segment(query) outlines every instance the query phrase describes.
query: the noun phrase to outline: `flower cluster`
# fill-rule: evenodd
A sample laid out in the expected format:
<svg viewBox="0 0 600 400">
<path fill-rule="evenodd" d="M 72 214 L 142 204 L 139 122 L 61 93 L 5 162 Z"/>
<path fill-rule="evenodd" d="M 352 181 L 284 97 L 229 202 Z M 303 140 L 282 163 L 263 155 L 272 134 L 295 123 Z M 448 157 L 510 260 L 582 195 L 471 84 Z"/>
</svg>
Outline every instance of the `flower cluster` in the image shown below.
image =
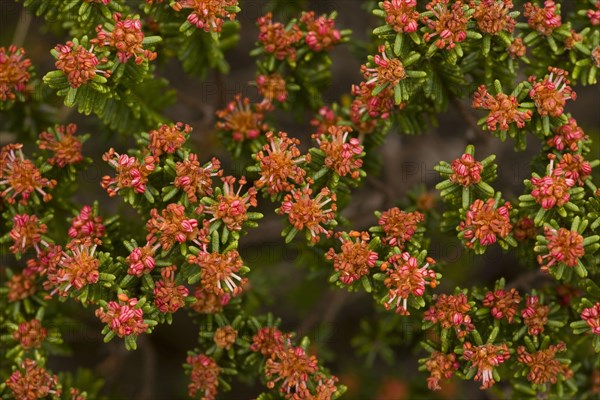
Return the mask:
<svg viewBox="0 0 600 400">
<path fill-rule="evenodd" d="M 213 314 L 221 311 L 231 298 L 231 296 L 228 292 L 220 296 L 206 290 L 200 285 L 195 288 L 193 296 L 197 300 L 190 306 L 194 311 L 200 314 Z"/>
<path fill-rule="evenodd" d="M 513 31 L 516 23 L 513 17 L 509 13 L 514 6 L 512 0 L 480 0 L 477 4 L 475 1 L 471 0 L 470 5 L 474 9 L 473 18 L 475 20 L 480 31 L 490 35 L 496 35 L 500 32 L 504 31 L 509 33 Z"/>
<path fill-rule="evenodd" d="M 145 60 L 152 61 L 157 57 L 157 53 L 144 48 L 144 34 L 142 31 L 142 25 L 141 20 L 137 18 L 127 17 L 123 20 L 120 14 L 115 14 L 113 18 L 115 19 L 115 26 L 111 29 L 98 25 L 96 29 L 97 33 L 97 38 L 90 41 L 100 47 L 107 46 L 115 49 L 119 62 L 126 63 L 129 59 L 133 57 L 136 64 L 142 64 Z"/>
<path fill-rule="evenodd" d="M 556 353 L 566 351 L 565 343 L 561 342 L 556 345 L 550 345 L 548 348 L 531 353 L 528 352 L 524 346 L 517 347 L 518 361 L 529 368 L 529 372 L 526 379 L 535 384 L 542 385 L 548 383 L 555 384 L 560 376 L 566 380 L 571 378 L 573 371 L 568 367 L 568 363 L 564 361 L 555 358 Z"/>
<path fill-rule="evenodd" d="M 595 10 L 593 9 L 589 9 L 586 11 L 586 15 L 589 19 L 592 25 L 595 26 L 600 25 L 600 1 L 596 0 L 595 5 Z"/>
<path fill-rule="evenodd" d="M 488 246 L 494 244 L 497 240 L 506 238 L 512 230 L 512 226 L 510 220 L 509 212 L 512 207 L 510 203 L 506 202 L 503 206 L 498 207 L 499 204 L 493 199 L 489 199 L 485 202 L 477 198 L 466 212 L 465 220 L 460 223 L 458 229 L 461 233 L 462 237 L 466 240 L 465 245 L 470 248 L 481 246 Z"/>
<path fill-rule="evenodd" d="M 325 166 L 333 170 L 340 176 L 350 175 L 352 179 L 359 179 L 360 175 L 360 169 L 363 163 L 360 158 L 364 155 L 362 146 L 357 138 L 348 138 L 351 131 L 350 127 L 340 126 L 333 126 L 328 129 L 328 134 L 317 136 L 314 137 L 325 155 Z"/>
<path fill-rule="evenodd" d="M 287 398 L 301 399 L 310 398 L 310 393 L 307 384 L 309 377 L 318 371 L 318 366 L 316 356 L 308 356 L 304 350 L 300 347 L 289 347 L 274 352 L 272 356 L 267 361 L 265 367 L 265 374 L 267 378 L 267 387 L 274 388 L 276 383 L 280 384 L 280 392 Z"/>
<path fill-rule="evenodd" d="M 216 115 L 223 120 L 217 122 L 216 127 L 230 134 L 234 142 L 242 142 L 247 140 L 256 139 L 268 131 L 268 124 L 263 123 L 264 115 L 262 106 L 255 104 L 251 104 L 250 99 L 246 97 L 242 98 L 240 94 L 237 94 L 234 99 L 224 109 L 217 111 Z"/>
<path fill-rule="evenodd" d="M 196 238 L 198 234 L 198 220 L 187 218 L 185 214 L 185 208 L 179 204 L 172 203 L 162 210 L 160 216 L 156 208 L 150 211 L 151 218 L 147 221 L 146 226 L 148 233 L 146 240 L 150 242 L 157 236 L 163 251 L 168 251 L 176 243 L 182 243 Z"/>
<path fill-rule="evenodd" d="M 524 57 L 526 53 L 527 49 L 522 38 L 518 37 L 512 41 L 510 45 L 507 49 L 507 52 L 511 59 L 516 59 Z"/>
<path fill-rule="evenodd" d="M 513 235 L 517 241 L 524 241 L 530 239 L 535 238 L 536 234 L 536 230 L 534 220 L 526 216 L 519 219 L 516 223 L 513 230 Z"/>
<path fill-rule="evenodd" d="M 61 296 L 65 296 L 72 287 L 79 290 L 88 285 L 98 282 L 100 273 L 99 272 L 100 261 L 94 257 L 95 251 L 100 242 L 97 238 L 94 242 L 89 237 L 85 239 L 75 239 L 65 246 L 68 252 L 63 251 L 62 256 L 58 264 L 55 268 L 49 268 L 47 274 L 47 281 L 43 284 L 46 289 L 54 288 L 50 295 L 57 293 Z"/>
<path fill-rule="evenodd" d="M 376 54 L 373 58 L 373 62 L 376 66 L 370 68 L 365 65 L 361 65 L 361 71 L 366 80 L 366 85 L 388 85 L 395 86 L 406 77 L 406 71 L 402 62 L 397 58 L 388 58 L 385 50 L 385 46 L 381 45 L 378 50 L 380 54 Z"/>
<path fill-rule="evenodd" d="M 533 100 L 537 108 L 538 113 L 542 116 L 560 117 L 563 113 L 566 100 L 570 99 L 575 100 L 576 94 L 569 85 L 570 81 L 566 78 L 569 73 L 563 69 L 552 67 L 548 67 L 550 74 L 544 77 L 543 81 L 537 82 L 535 76 L 529 77 L 529 81 L 533 84 L 532 88 L 528 94 Z"/>
<path fill-rule="evenodd" d="M 188 258 L 188 263 L 199 265 L 201 272 L 200 279 L 204 291 L 211 293 L 217 296 L 223 296 L 228 291 L 231 296 L 237 296 L 242 292 L 243 288 L 247 281 L 247 278 L 241 278 L 238 274 L 243 267 L 243 262 L 239 254 L 236 250 L 231 250 L 224 254 L 218 253 L 201 252 L 196 256 L 191 254 Z"/>
<path fill-rule="evenodd" d="M 47 160 L 51 165 L 55 165 L 61 168 L 70 165 L 78 163 L 83 160 L 81 139 L 74 135 L 78 127 L 73 123 L 66 126 L 62 125 L 56 125 L 55 127 L 43 132 L 39 134 L 38 147 L 42 150 L 49 150 L 55 154 Z"/>
<path fill-rule="evenodd" d="M 290 192 L 294 187 L 290 180 L 297 185 L 303 184 L 307 172 L 297 164 L 309 162 L 311 158 L 309 154 L 302 156 L 297 146 L 301 143 L 298 139 L 288 137 L 287 133 L 280 131 L 276 137 L 271 131 L 266 136 L 269 143 L 264 146 L 262 150 L 255 155 L 255 159 L 259 163 L 260 173 L 260 178 L 254 183 L 257 188 L 265 188 L 270 195 L 275 195 L 281 192 Z"/>
<path fill-rule="evenodd" d="M 162 269 L 161 274 L 162 279 L 155 283 L 155 287 L 153 292 L 155 299 L 154 299 L 156 307 L 163 313 L 173 313 L 184 306 L 185 300 L 189 293 L 188 289 L 183 285 L 177 285 L 175 281 L 175 272 L 178 268 L 174 266 L 170 266 Z"/>
<path fill-rule="evenodd" d="M 274 100 L 283 103 L 287 100 L 288 95 L 288 91 L 286 87 L 286 81 L 284 77 L 279 74 L 275 73 L 268 75 L 260 75 L 256 78 L 256 82 L 259 94 L 264 97 L 264 101 L 260 104 L 266 109 L 270 109 Z"/>
<path fill-rule="evenodd" d="M 305 30 L 306 28 L 305 42 L 311 50 L 317 52 L 330 50 L 331 48 L 341 40 L 341 34 L 339 30 L 335 29 L 335 20 L 322 16 L 315 18 L 314 11 L 304 12 L 300 18 L 300 22 L 306 25 Z"/>
<path fill-rule="evenodd" d="M 511 324 L 518 310 L 518 305 L 521 300 L 519 293 L 514 287 L 509 290 L 499 289 L 493 292 L 489 291 L 485 296 L 482 302 L 483 306 L 491 309 L 491 314 L 494 318 L 499 320 L 505 318 Z"/>
<path fill-rule="evenodd" d="M 490 343 L 478 346 L 473 346 L 470 342 L 466 342 L 463 346 L 463 358 L 467 361 L 471 363 L 471 368 L 477 368 L 477 372 L 474 379 L 482 382 L 481 389 L 489 389 L 495 382 L 493 376 L 494 368 L 501 364 L 511 357 L 507 344 L 495 345 Z"/>
<path fill-rule="evenodd" d="M 99 59 L 93 52 L 93 48 L 89 51 L 83 46 L 68 40 L 65 45 L 60 44 L 55 47 L 57 54 L 57 60 L 55 63 L 56 68 L 64 73 L 71 87 L 76 89 L 86 84 L 94 79 L 98 73 L 107 77 L 110 75 L 110 71 L 104 71 L 100 69 L 99 64 L 105 64 L 108 60 L 105 58 Z"/>
<path fill-rule="evenodd" d="M 488 92 L 485 85 L 481 85 L 474 94 L 472 105 L 475 108 L 479 108 L 489 110 L 489 113 L 486 122 L 488 130 L 492 131 L 496 131 L 499 127 L 502 132 L 508 130 L 511 123 L 515 123 L 518 128 L 523 128 L 527 121 L 531 120 L 532 114 L 531 110 L 527 110 L 523 111 L 519 110 L 519 105 L 515 96 L 499 93 L 493 96 Z"/>
<path fill-rule="evenodd" d="M 152 271 L 155 265 L 154 253 L 160 248 L 161 244 L 159 242 L 153 246 L 150 242 L 143 247 L 138 247 L 134 248 L 126 259 L 126 262 L 129 267 L 128 270 L 128 274 L 139 277 Z"/>
<path fill-rule="evenodd" d="M 418 28 L 418 23 L 420 16 L 419 12 L 416 10 L 417 0 L 386 0 L 381 5 L 386 14 L 386 23 L 392 27 L 396 32 L 403 33 L 401 32 L 408 33 L 416 32 Z"/>
<path fill-rule="evenodd" d="M 302 39 L 303 34 L 299 27 L 294 24 L 288 29 L 281 23 L 272 21 L 272 13 L 269 13 L 257 19 L 259 30 L 258 39 L 262 44 L 265 51 L 274 55 L 276 59 L 281 60 L 288 59 L 294 62 L 296 55 L 296 49 L 294 46 Z"/>
<path fill-rule="evenodd" d="M 560 169 L 557 169 L 552 173 L 543 177 L 532 177 L 531 182 L 533 189 L 531 193 L 535 200 L 542 208 L 547 210 L 556 207 L 561 207 L 567 203 L 570 199 L 569 189 L 575 185 L 575 181 L 573 179 L 567 178 L 560 172 Z"/>
<path fill-rule="evenodd" d="M 425 215 L 417 211 L 409 212 L 401 211 L 397 206 L 381 213 L 378 220 L 378 224 L 385 235 L 382 242 L 391 247 L 397 246 L 402 250 L 406 243 L 411 240 L 417 229 L 417 225 L 425 220 Z"/>
<path fill-rule="evenodd" d="M 581 313 L 581 319 L 586 322 L 591 330 L 592 334 L 596 335 L 600 335 L 600 303 L 596 303 L 591 307 L 583 309 Z"/>
<path fill-rule="evenodd" d="M 237 10 L 238 0 L 220 0 L 216 1 L 212 0 L 208 1 L 198 0 L 179 0 L 171 2 L 171 6 L 177 13 L 185 9 L 192 9 L 191 13 L 187 16 L 187 21 L 198 29 L 202 29 L 206 32 L 220 32 L 225 19 L 234 21 L 237 13 L 232 10 Z"/>
<path fill-rule="evenodd" d="M 96 238 L 100 238 L 104 235 L 105 227 L 102 223 L 102 217 L 94 215 L 94 210 L 89 206 L 87 205 L 82 208 L 80 212 L 72 221 L 68 233 L 69 237 L 74 238 L 83 238 L 87 237 Z"/>
<path fill-rule="evenodd" d="M 392 110 L 396 107 L 393 94 L 393 88 L 389 86 L 377 94 L 373 95 L 373 91 L 375 87 L 375 83 L 368 84 L 362 81 L 359 85 L 352 85 L 352 94 L 354 97 L 350 110 L 350 116 L 353 123 L 357 130 L 361 133 L 370 133 L 374 130 L 376 123 L 376 119 L 388 119 Z"/>
<path fill-rule="evenodd" d="M 311 198 L 312 190 L 308 184 L 300 189 L 295 189 L 285 196 L 280 208 L 276 211 L 280 214 L 288 214 L 288 219 L 295 230 L 300 231 L 306 228 L 310 237 L 311 242 L 316 243 L 320 240 L 320 234 L 324 233 L 328 238 L 332 232 L 324 227 L 330 225 L 335 218 L 336 204 L 336 194 L 331 192 L 328 188 L 324 188 L 313 198 Z M 330 203 L 332 203 L 329 208 L 324 208 Z"/>
<path fill-rule="evenodd" d="M 544 230 L 544 234 L 546 241 L 546 245 L 548 253 L 543 255 L 538 255 L 537 260 L 541 267 L 541 270 L 546 272 L 552 267 L 561 264 L 571 268 L 576 266 L 584 255 L 585 251 L 583 243 L 584 239 L 577 231 L 573 231 L 563 228 L 555 229 L 545 225 Z"/>
<path fill-rule="evenodd" d="M 12 45 L 7 49 L 4 47 L 0 47 L 0 101 L 4 102 L 8 101 L 15 100 L 18 94 L 20 95 L 24 93 L 28 82 L 31 77 L 31 60 L 25 57 L 25 51 L 21 48 Z"/>
<path fill-rule="evenodd" d="M 331 126 L 341 125 L 342 118 L 334 112 L 334 110 L 327 106 L 322 106 L 318 111 L 316 116 L 310 121 L 311 125 L 316 127 L 316 131 L 315 135 L 325 134 Z"/>
<path fill-rule="evenodd" d="M 22 150 L 22 144 L 10 144 L 3 147 L 0 151 L 0 187 L 6 187 L 0 193 L 0 197 L 9 204 L 14 204 L 17 196 L 21 197 L 19 204 L 27 205 L 30 196 L 36 192 L 42 195 L 43 201 L 47 202 L 52 199 L 52 195 L 45 192 L 45 188 L 50 189 L 54 188 L 58 182 L 43 177 L 40 171 L 32 161 L 24 157 Z"/>
<path fill-rule="evenodd" d="M 146 190 L 146 186 L 149 174 L 153 172 L 155 168 L 155 159 L 151 156 L 146 156 L 143 160 L 143 164 L 135 157 L 117 153 L 112 147 L 109 151 L 103 154 L 102 159 L 110 164 L 117 172 L 116 177 L 104 176 L 101 183 L 102 188 L 106 190 L 111 197 L 116 196 L 119 190 L 126 188 L 131 188 L 137 193 L 144 193 Z"/>
<path fill-rule="evenodd" d="M 177 122 L 176 124 L 163 124 L 156 130 L 151 130 L 149 133 L 150 142 L 149 149 L 156 158 L 164 154 L 172 154 L 184 144 L 192 130 L 192 127 L 181 122 Z"/>
<path fill-rule="evenodd" d="M 539 296 L 526 296 L 526 307 L 522 310 L 521 315 L 523 319 L 523 323 L 528 327 L 528 333 L 535 336 L 541 334 L 544 330 L 545 325 L 548 321 L 548 315 L 550 311 L 550 307 L 547 305 L 542 305 L 540 302 Z"/>
<path fill-rule="evenodd" d="M 40 320 L 36 319 L 31 319 L 33 320 L 23 322 L 18 325 L 17 329 L 13 332 L 12 336 L 14 340 L 18 341 L 21 346 L 26 349 L 40 348 L 47 336 L 47 329 L 42 326 Z"/>
<path fill-rule="evenodd" d="M 195 355 L 189 355 L 186 360 L 186 364 L 191 366 L 190 378 L 190 382 L 188 386 L 188 393 L 190 397 L 195 398 L 199 395 L 201 399 L 208 400 L 214 400 L 218 391 L 220 369 L 215 360 L 214 359 L 203 354 L 199 354 Z"/>
<path fill-rule="evenodd" d="M 550 36 L 554 31 L 554 30 L 560 27 L 562 23 L 560 14 L 554 1 L 550 0 L 545 0 L 543 8 L 535 4 L 529 3 L 529 2 L 524 5 L 524 16 L 528 19 L 528 23 L 531 28 L 543 35 Z"/>
<path fill-rule="evenodd" d="M 265 326 L 260 329 L 253 337 L 250 349 L 254 352 L 259 352 L 266 357 L 271 357 L 277 352 L 282 351 L 291 346 L 290 337 L 292 335 L 282 333 L 278 328 Z"/>
<path fill-rule="evenodd" d="M 481 182 L 481 174 L 483 170 L 483 166 L 481 162 L 475 160 L 472 154 L 464 153 L 459 159 L 455 159 L 452 163 L 451 166 L 453 173 L 450 177 L 451 181 L 464 186 L 469 186 Z"/>
<path fill-rule="evenodd" d="M 345 235 L 338 236 L 342 244 L 340 253 L 336 253 L 334 248 L 330 248 L 325 256 L 329 260 L 333 261 L 333 265 L 335 270 L 340 272 L 339 281 L 347 285 L 351 284 L 362 277 L 369 274 L 370 269 L 374 267 L 378 258 L 377 252 L 371 250 L 369 246 L 369 234 L 365 232 L 352 231 Z"/>
<path fill-rule="evenodd" d="M 566 150 L 571 151 L 578 151 L 581 141 L 585 141 L 589 138 L 584 133 L 582 129 L 578 126 L 577 121 L 573 118 L 569 118 L 567 123 L 558 127 L 555 136 L 547 140 L 547 145 L 553 147 L 560 151 Z"/>
<path fill-rule="evenodd" d="M 234 343 L 237 337 L 238 333 L 231 325 L 229 325 L 216 329 L 213 339 L 217 347 L 229 350 Z"/>
<path fill-rule="evenodd" d="M 5 284 L 8 289 L 8 293 L 7 298 L 9 302 L 15 302 L 27 298 L 35 293 L 39 289 L 35 281 L 36 279 L 36 274 L 26 270 L 21 273 L 13 274 L 9 281 Z"/>
<path fill-rule="evenodd" d="M 407 302 L 410 295 L 421 298 L 424 294 L 426 285 L 434 289 L 437 285 L 437 274 L 429 267 L 436 263 L 432 258 L 427 258 L 425 264 L 419 268 L 419 261 L 407 252 L 402 253 L 393 255 L 388 259 L 388 263 L 392 267 L 385 270 L 387 275 L 384 284 L 388 290 L 387 296 L 388 300 L 385 304 L 386 309 L 395 308 L 395 312 L 404 315 L 411 315 L 408 311 Z"/>
<path fill-rule="evenodd" d="M 425 363 L 425 367 L 429 371 L 430 375 L 427 379 L 428 388 L 431 390 L 441 390 L 439 383 L 441 379 L 450 379 L 459 366 L 455 354 L 447 354 L 437 351 L 432 353 Z"/>
<path fill-rule="evenodd" d="M 6 386 L 12 391 L 13 396 L 17 399 L 41 399 L 51 395 L 54 398 L 59 398 L 61 394 L 59 387 L 58 378 L 56 375 L 51 375 L 41 366 L 39 366 L 37 361 L 27 358 L 21 364 L 19 369 L 12 373 L 6 382 Z"/>
<path fill-rule="evenodd" d="M 456 295 L 449 295 L 443 294 L 439 295 L 434 295 L 434 299 L 435 303 L 424 313 L 423 320 L 435 323 L 440 323 L 442 328 L 454 328 L 458 337 L 462 338 L 466 336 L 468 332 L 473 331 L 475 328 L 472 322 L 469 313 L 471 309 L 467 296 L 463 293 L 459 293 Z"/>
<path fill-rule="evenodd" d="M 10 251 L 15 254 L 20 253 L 24 253 L 30 246 L 34 247 L 37 253 L 41 252 L 39 245 L 48 246 L 48 243 L 42 239 L 42 235 L 47 231 L 47 225 L 41 222 L 35 215 L 22 214 L 18 214 L 13 217 L 13 226 L 9 234 L 14 243 L 10 248 Z"/>
<path fill-rule="evenodd" d="M 186 160 L 176 163 L 175 171 L 176 175 L 174 182 L 174 187 L 181 189 L 185 192 L 189 201 L 195 204 L 201 198 L 205 196 L 211 196 L 213 192 L 212 183 L 212 177 L 221 175 L 222 173 L 220 161 L 215 158 L 203 166 L 200 166 L 197 154 L 191 153 Z"/>
<path fill-rule="evenodd" d="M 570 179 L 574 181 L 577 186 L 584 186 L 586 180 L 592 173 L 592 165 L 579 154 L 574 155 L 567 153 L 562 156 L 557 166 L 557 171 L 563 171 L 565 179 Z"/>
<path fill-rule="evenodd" d="M 257 207 L 257 193 L 256 188 L 251 187 L 242 196 L 241 191 L 243 187 L 247 182 L 244 176 L 238 180 L 239 186 L 236 192 L 234 186 L 236 182 L 236 178 L 232 176 L 227 176 L 222 178 L 223 184 L 223 192 L 218 194 L 216 201 L 209 205 L 199 208 L 199 211 L 213 215 L 209 222 L 220 221 L 231 231 L 240 231 L 245 223 L 249 218 L 248 211 L 249 207 Z"/>
<path fill-rule="evenodd" d="M 432 13 L 432 18 L 427 16 L 423 17 L 423 21 L 427 26 L 430 31 L 424 34 L 424 39 L 427 42 L 436 37 L 435 45 L 440 49 L 453 49 L 457 43 L 463 42 L 467 36 L 467 26 L 469 18 L 465 11 L 465 4 L 459 1 L 449 6 L 449 0 L 433 0 L 426 5 L 426 9 Z"/>
<path fill-rule="evenodd" d="M 100 308 L 96 310 L 95 314 L 103 323 L 107 324 L 111 331 L 121 338 L 131 335 L 136 336 L 147 331 L 148 326 L 143 319 L 144 312 L 138 305 L 138 300 L 135 298 L 129 298 L 124 295 L 120 295 L 119 302 L 111 301 L 107 303 L 105 307 Z"/>
</svg>

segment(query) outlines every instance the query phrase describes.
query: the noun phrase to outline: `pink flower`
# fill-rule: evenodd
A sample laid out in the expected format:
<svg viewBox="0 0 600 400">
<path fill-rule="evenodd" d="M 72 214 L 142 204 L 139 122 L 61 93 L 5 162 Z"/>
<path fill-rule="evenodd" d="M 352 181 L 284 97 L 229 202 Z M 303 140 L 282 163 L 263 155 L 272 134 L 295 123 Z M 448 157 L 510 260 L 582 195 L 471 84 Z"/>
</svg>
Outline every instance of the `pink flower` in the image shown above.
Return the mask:
<svg viewBox="0 0 600 400">
<path fill-rule="evenodd" d="M 581 314 L 581 318 L 587 323 L 591 330 L 592 334 L 600 335 L 600 303 L 595 303 L 592 307 L 584 309 Z"/>
<path fill-rule="evenodd" d="M 138 301 L 135 297 L 121 302 L 112 301 L 108 302 L 106 307 L 100 308 L 96 310 L 95 314 L 102 322 L 107 324 L 112 331 L 120 338 L 131 335 L 138 335 L 145 332 L 148 328 L 147 324 L 143 322 L 143 310 L 137 306 Z"/>
</svg>

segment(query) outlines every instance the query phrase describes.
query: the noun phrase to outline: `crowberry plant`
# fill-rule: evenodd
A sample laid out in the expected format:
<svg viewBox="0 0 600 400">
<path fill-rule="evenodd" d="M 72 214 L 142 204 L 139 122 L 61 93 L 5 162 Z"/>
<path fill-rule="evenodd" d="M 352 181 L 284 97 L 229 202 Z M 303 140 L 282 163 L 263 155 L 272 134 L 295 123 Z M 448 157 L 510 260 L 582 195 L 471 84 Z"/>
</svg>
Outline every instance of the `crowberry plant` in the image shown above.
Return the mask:
<svg viewBox="0 0 600 400">
<path fill-rule="evenodd" d="M 595 109 L 600 68 L 600 1 L 436 0 L 332 1 L 314 10 L 303 9 L 307 2 L 219 0 L 29 0 L 2 5 L 1 17 L 21 11 L 21 18 L 0 21 L 0 356 L 0 399 L 193 398 L 319 399 L 356 398 L 438 398 L 478 397 L 478 389 L 495 398 L 592 399 L 600 394 L 600 191 L 598 181 L 600 130 Z"/>
</svg>

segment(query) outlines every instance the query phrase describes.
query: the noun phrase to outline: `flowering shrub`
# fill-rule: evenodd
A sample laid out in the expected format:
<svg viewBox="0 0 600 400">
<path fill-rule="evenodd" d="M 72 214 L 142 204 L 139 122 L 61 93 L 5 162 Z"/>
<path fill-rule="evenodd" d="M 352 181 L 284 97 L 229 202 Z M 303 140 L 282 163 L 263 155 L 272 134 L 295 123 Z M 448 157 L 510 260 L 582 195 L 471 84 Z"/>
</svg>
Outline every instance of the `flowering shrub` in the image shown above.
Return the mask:
<svg viewBox="0 0 600 400">
<path fill-rule="evenodd" d="M 393 0 L 361 2 L 375 26 L 367 41 L 357 42 L 334 10 L 328 14 L 300 9 L 295 2 L 274 2 L 265 6 L 237 0 L 127 2 L 123 0 L 25 0 L 13 42 L 0 47 L 0 325 L 0 397 L 8 399 L 134 397 L 126 388 L 133 371 L 145 374 L 139 397 L 161 397 L 154 391 L 157 337 L 168 337 L 182 374 L 162 397 L 222 398 L 229 395 L 262 399 L 334 399 L 342 397 L 412 398 L 441 390 L 447 398 L 481 388 L 509 398 L 596 398 L 600 392 L 600 192 L 597 179 L 599 131 L 575 111 L 587 86 L 597 86 L 600 67 L 600 1 L 586 0 L 564 5 L 553 1 L 469 0 Z M 463 120 L 454 133 L 444 123 L 442 135 L 459 140 L 460 146 L 431 145 L 419 157 L 435 159 L 436 178 L 398 194 L 392 182 L 404 173 L 395 161 L 404 154 L 393 150 L 398 134 L 421 134 L 448 117 L 450 106 Z M 224 79 L 230 71 L 228 51 L 254 33 L 254 79 L 226 94 Z M 180 118 L 182 104 L 203 102 L 184 89 L 212 76 L 220 88 L 210 124 Z M 350 47 L 363 63 L 337 102 L 327 97 L 336 77 L 336 52 Z M 94 360 L 98 346 L 111 354 L 94 368 L 69 372 L 60 357 L 85 351 Z M 136 350 L 146 358 L 124 377 L 109 373 L 128 358 L 120 349 Z M 56 38 L 24 42 L 32 13 Z M 523 158 L 529 163 L 523 181 L 506 184 L 506 163 Z M 77 347 L 67 328 L 74 323 L 93 336 L 94 346 Z M 344 332 L 326 328 L 336 343 L 306 333 L 321 319 Z M 274 295 L 294 299 L 291 313 L 273 302 Z M 245 27 L 244 10 L 258 9 L 253 26 Z M 462 255 L 458 261 L 439 249 L 448 243 Z M 268 240 L 275 241 L 279 254 L 265 256 Z M 284 266 L 289 254 L 305 273 Z M 349 299 L 361 300 L 362 307 L 342 308 Z M 423 372 L 419 379 L 401 380 L 416 369 Z M 507 159 L 504 142 L 509 137 L 515 142 Z M 382 363 L 397 364 L 396 377 Z M 323 296 L 309 316 L 305 309 Z"/>
</svg>

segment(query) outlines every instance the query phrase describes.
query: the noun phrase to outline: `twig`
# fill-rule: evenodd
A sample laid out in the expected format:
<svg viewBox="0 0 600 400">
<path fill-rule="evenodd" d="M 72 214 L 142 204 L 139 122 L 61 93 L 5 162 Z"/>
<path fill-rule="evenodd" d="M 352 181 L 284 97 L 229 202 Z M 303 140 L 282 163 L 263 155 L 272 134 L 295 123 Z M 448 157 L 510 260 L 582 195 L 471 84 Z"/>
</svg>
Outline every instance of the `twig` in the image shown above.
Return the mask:
<svg viewBox="0 0 600 400">
<path fill-rule="evenodd" d="M 551 277 L 547 274 L 542 273 L 539 269 L 535 269 L 524 274 L 520 275 L 515 279 L 507 283 L 506 288 L 518 288 L 526 290 L 539 286 L 540 281 L 547 281 Z"/>
<path fill-rule="evenodd" d="M 138 338 L 138 345 L 142 353 L 143 361 L 141 373 L 141 391 L 136 395 L 136 400 L 146 400 L 155 397 L 156 366 L 156 352 L 151 342 L 148 338 L 148 335 L 140 335 Z"/>
<path fill-rule="evenodd" d="M 31 23 L 32 17 L 30 13 L 29 13 L 27 9 L 23 8 L 16 27 L 13 38 L 12 43 L 14 45 L 18 48 L 22 46 L 26 37 Z"/>
</svg>

